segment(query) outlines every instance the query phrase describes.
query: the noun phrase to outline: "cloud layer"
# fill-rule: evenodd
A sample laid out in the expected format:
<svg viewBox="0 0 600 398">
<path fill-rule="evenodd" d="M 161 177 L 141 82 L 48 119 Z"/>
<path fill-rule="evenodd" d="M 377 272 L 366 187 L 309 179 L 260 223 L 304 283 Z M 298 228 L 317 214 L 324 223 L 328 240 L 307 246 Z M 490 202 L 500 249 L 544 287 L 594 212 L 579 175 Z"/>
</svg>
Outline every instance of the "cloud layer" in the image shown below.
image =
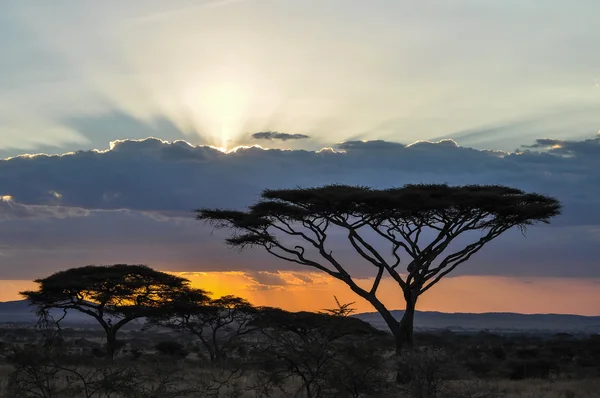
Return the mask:
<svg viewBox="0 0 600 398">
<path fill-rule="evenodd" d="M 222 241 L 225 232 L 212 232 L 210 228 L 194 220 L 192 210 L 199 207 L 221 207 L 242 208 L 254 202 L 264 188 L 307 187 L 331 183 L 359 184 L 382 188 L 410 183 L 503 184 L 558 197 L 565 204 L 564 214 L 549 226 L 532 228 L 526 240 L 516 232 L 504 235 L 462 268 L 461 273 L 479 275 L 600 276 L 600 270 L 596 266 L 600 236 L 600 210 L 596 204 L 600 193 L 600 135 L 581 141 L 539 139 L 528 148 L 510 153 L 466 148 L 451 140 L 436 142 L 417 142 L 410 145 L 383 141 L 351 141 L 318 151 L 265 149 L 258 147 L 242 147 L 227 153 L 210 146 L 196 146 L 183 141 L 168 142 L 155 138 L 113 141 L 107 151 L 79 151 L 58 156 L 38 155 L 19 156 L 0 161 L 0 254 L 0 275 L 7 279 L 28 279 L 56 269 L 89 263 L 142 262 L 173 271 L 197 271 L 240 270 L 268 272 L 292 267 L 258 252 L 239 254 L 226 248 Z M 351 251 L 340 246 L 337 253 L 360 274 L 368 277 L 371 271 L 351 256 Z M 275 280 L 269 274 L 254 274 L 255 278 Z"/>
</svg>

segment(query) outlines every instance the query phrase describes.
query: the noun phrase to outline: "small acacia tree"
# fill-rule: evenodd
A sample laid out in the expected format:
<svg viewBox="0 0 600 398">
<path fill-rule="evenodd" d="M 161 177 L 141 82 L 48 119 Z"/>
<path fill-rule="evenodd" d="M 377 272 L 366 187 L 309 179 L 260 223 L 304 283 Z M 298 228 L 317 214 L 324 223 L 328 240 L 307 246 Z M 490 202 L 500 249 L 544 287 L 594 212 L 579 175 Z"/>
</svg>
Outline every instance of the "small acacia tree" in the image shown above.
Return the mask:
<svg viewBox="0 0 600 398">
<path fill-rule="evenodd" d="M 148 327 L 158 325 L 178 331 L 191 333 L 198 338 L 207 352 L 211 362 L 217 362 L 225 359 L 230 350 L 234 348 L 242 337 L 252 332 L 257 328 L 249 326 L 255 318 L 257 309 L 244 299 L 229 295 L 215 299 L 211 299 L 208 293 L 201 289 L 187 289 L 180 294 L 158 313 L 148 318 Z"/>
<path fill-rule="evenodd" d="M 356 312 L 356 309 L 351 306 L 355 304 L 355 302 L 346 303 L 342 304 L 334 294 L 334 298 L 337 308 L 331 308 L 322 310 L 321 313 L 336 316 L 342 317 L 346 317 Z"/>
<path fill-rule="evenodd" d="M 385 333 L 357 318 L 309 312 L 289 312 L 276 308 L 262 307 L 252 323 L 264 337 L 255 343 L 253 357 L 259 361 L 258 373 L 267 375 L 266 379 L 274 383 L 286 396 L 298 396 L 303 389 L 305 397 L 336 396 L 332 383 L 340 374 L 333 374 L 340 362 L 350 360 L 352 356 L 345 356 L 347 349 L 358 341 L 365 343 L 372 338 L 380 337 Z M 291 376 L 300 380 L 300 389 L 286 392 L 285 383 Z M 338 396 L 349 396 L 344 393 Z"/>
<path fill-rule="evenodd" d="M 118 264 L 110 266 L 98 266 L 92 265 L 60 271 L 45 278 L 34 280 L 39 285 L 38 290 L 21 292 L 29 301 L 31 305 L 38 307 L 38 312 L 42 314 L 53 309 L 75 310 L 95 318 L 105 331 L 107 343 L 107 356 L 112 359 L 117 347 L 116 333 L 126 324 L 136 319 L 149 316 L 158 311 L 180 292 L 188 289 L 189 280 L 155 270 L 144 265 L 134 265 Z"/>
<path fill-rule="evenodd" d="M 412 346 L 414 313 L 418 297 L 461 264 L 468 260 L 486 244 L 514 226 L 523 230 L 528 226 L 538 222 L 548 223 L 551 218 L 560 214 L 561 204 L 553 198 L 508 187 L 491 185 L 450 186 L 443 184 L 420 184 L 380 190 L 357 186 L 335 185 L 304 189 L 264 190 L 260 200 L 246 211 L 241 211 L 205 208 L 197 210 L 197 218 L 212 223 L 215 227 L 233 229 L 233 235 L 226 241 L 229 245 L 241 249 L 258 246 L 277 258 L 318 269 L 344 282 L 357 294 L 369 302 L 381 315 L 395 337 L 397 352 Z M 344 262 L 334 252 L 341 243 L 331 236 L 339 236 L 340 232 L 363 262 L 372 268 L 374 277 L 372 286 L 366 288 L 358 285 L 347 266 L 358 261 Z M 407 309 L 399 322 L 377 296 L 378 287 L 384 275 L 391 277 L 402 290 Z M 457 249 L 458 237 L 471 238 L 470 243 L 463 243 Z"/>
</svg>

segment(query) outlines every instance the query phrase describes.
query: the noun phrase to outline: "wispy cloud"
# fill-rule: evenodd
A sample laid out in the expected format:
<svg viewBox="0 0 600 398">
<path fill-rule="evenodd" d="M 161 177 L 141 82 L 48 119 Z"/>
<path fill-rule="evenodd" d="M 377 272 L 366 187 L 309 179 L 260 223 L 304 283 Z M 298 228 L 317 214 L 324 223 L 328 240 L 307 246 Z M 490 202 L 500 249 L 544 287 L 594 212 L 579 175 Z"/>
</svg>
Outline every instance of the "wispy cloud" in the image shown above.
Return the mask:
<svg viewBox="0 0 600 398">
<path fill-rule="evenodd" d="M 280 140 L 282 141 L 308 139 L 310 136 L 303 134 L 293 134 L 283 133 L 271 131 L 266 132 L 261 132 L 253 133 L 252 138 L 272 141 L 273 140 Z"/>
</svg>

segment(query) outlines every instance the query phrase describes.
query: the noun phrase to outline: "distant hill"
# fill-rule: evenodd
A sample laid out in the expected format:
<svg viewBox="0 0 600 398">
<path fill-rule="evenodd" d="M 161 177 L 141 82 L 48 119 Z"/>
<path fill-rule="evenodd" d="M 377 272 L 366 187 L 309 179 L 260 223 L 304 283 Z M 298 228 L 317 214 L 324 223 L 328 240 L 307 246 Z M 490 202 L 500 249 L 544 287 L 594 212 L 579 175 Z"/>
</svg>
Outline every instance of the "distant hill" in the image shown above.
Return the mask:
<svg viewBox="0 0 600 398">
<path fill-rule="evenodd" d="M 428 330 L 438 330 L 443 329 L 455 331 L 479 331 L 484 330 L 510 332 L 526 331 L 531 332 L 537 331 L 542 332 L 564 332 L 573 333 L 578 332 L 594 334 L 600 332 L 600 316 L 591 317 L 576 315 L 552 314 L 535 314 L 531 315 L 515 313 L 458 313 L 424 312 L 417 311 L 415 315 L 415 329 Z M 362 313 L 355 316 L 374 325 L 376 328 L 387 329 L 387 325 L 377 312 L 371 313 Z M 393 316 L 399 320 L 403 316 L 404 310 L 392 311 Z"/>
<path fill-rule="evenodd" d="M 591 334 L 600 333 L 600 316 L 594 317 L 575 315 L 551 314 L 536 314 L 532 315 L 513 313 L 457 313 L 425 312 L 417 311 L 415 315 L 415 329 L 420 330 L 434 330 L 473 331 L 489 330 L 499 332 L 517 332 L 521 331 L 534 332 L 563 332 L 574 333 L 578 332 Z M 29 306 L 26 300 L 0 302 L 0 324 L 13 323 L 34 323 L 38 320 L 34 308 Z M 62 323 L 66 324 L 70 323 L 79 324 L 96 324 L 95 320 L 89 316 L 75 311 L 69 311 Z M 353 315 L 383 330 L 387 330 L 387 325 L 377 312 Z M 403 310 L 391 311 L 396 319 L 400 319 L 404 312 Z M 55 311 L 51 314 L 57 318 L 63 315 L 62 311 Z"/>
<path fill-rule="evenodd" d="M 27 300 L 0 302 L 0 324 L 14 323 L 33 324 L 37 322 L 38 317 L 35 313 L 35 307 L 30 307 Z M 67 314 L 62 322 L 64 324 L 96 324 L 96 320 L 89 316 L 76 311 L 68 311 Z M 60 318 L 63 314 L 63 310 L 51 311 L 51 315 L 56 319 Z"/>
</svg>

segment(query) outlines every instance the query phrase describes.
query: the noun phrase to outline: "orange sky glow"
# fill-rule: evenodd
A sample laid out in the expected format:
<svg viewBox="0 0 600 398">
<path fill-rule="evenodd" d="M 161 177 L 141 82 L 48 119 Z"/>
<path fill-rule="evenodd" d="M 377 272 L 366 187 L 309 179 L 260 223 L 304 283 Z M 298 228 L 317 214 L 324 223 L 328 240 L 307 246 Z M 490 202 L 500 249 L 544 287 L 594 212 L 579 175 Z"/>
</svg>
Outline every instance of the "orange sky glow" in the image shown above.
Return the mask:
<svg viewBox="0 0 600 398">
<path fill-rule="evenodd" d="M 505 277 L 479 276 L 462 276 L 446 278 L 420 298 L 417 308 L 423 311 L 458 312 L 475 312 L 566 313 L 586 315 L 600 315 L 600 279 L 530 278 L 526 279 Z M 244 297 L 255 305 L 280 307 L 292 311 L 308 310 L 315 311 L 335 307 L 333 296 L 337 296 L 342 303 L 355 301 L 354 306 L 358 312 L 370 312 L 374 311 L 370 304 L 356 296 L 350 289 L 341 282 L 320 273 L 279 271 L 280 272 L 239 272 L 210 272 L 176 273 L 189 279 L 194 287 L 200 287 L 212 292 L 215 297 L 230 294 Z M 0 281 L 0 301 L 19 300 L 18 291 L 36 287 L 31 281 L 11 280 L 13 281 Z M 379 296 L 390 308 L 403 309 L 403 303 L 398 287 L 390 280 L 384 280 L 380 287 Z M 271 279 L 271 284 L 265 284 L 265 279 Z M 368 283 L 369 279 L 360 282 Z"/>
</svg>

